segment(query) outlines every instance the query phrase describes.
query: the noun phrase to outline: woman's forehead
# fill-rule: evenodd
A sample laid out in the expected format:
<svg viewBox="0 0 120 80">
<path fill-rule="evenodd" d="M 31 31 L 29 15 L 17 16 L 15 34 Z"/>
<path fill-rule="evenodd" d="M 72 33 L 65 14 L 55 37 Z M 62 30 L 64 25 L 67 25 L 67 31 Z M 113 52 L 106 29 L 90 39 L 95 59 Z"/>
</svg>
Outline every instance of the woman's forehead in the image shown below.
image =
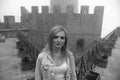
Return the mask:
<svg viewBox="0 0 120 80">
<path fill-rule="evenodd" d="M 63 31 L 61 31 L 55 34 L 56 35 L 65 36 L 65 32 Z"/>
</svg>

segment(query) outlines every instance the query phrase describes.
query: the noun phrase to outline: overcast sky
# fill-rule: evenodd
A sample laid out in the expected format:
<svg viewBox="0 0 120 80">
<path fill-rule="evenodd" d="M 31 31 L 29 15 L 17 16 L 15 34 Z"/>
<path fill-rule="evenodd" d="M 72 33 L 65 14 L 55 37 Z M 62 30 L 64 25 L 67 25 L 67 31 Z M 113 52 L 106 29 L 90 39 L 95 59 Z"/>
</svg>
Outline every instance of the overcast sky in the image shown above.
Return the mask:
<svg viewBox="0 0 120 80">
<path fill-rule="evenodd" d="M 90 7 L 90 13 L 92 13 L 95 6 L 103 6 L 105 7 L 104 12 L 103 24 L 102 29 L 102 37 L 103 37 L 113 30 L 114 29 L 119 26 L 120 26 L 120 0 L 79 0 L 79 8 L 82 5 L 89 5 Z M 14 15 L 17 22 L 21 21 L 19 20 L 20 18 L 20 7 L 23 6 L 30 12 L 31 12 L 31 6 L 39 6 L 39 12 L 41 12 L 41 6 L 46 5 L 50 6 L 48 5 L 50 5 L 50 0 L 0 0 L 0 20 L 3 21 L 3 16 L 6 15 Z M 80 8 L 79 9 L 80 11 Z"/>
</svg>

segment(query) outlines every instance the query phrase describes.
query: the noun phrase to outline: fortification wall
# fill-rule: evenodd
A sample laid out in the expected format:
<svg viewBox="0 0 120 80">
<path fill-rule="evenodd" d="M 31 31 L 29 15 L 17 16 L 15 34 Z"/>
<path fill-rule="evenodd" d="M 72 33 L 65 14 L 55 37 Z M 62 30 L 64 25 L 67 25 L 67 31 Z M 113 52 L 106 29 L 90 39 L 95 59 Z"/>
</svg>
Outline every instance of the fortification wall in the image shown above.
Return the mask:
<svg viewBox="0 0 120 80">
<path fill-rule="evenodd" d="M 0 22 L 0 29 L 16 29 L 16 27 L 17 27 L 21 24 L 19 22 L 15 22 L 15 16 L 4 16 L 4 22 Z"/>
<path fill-rule="evenodd" d="M 65 27 L 66 27 L 68 33 L 69 39 L 68 44 L 70 48 L 73 52 L 77 52 L 76 51 L 80 45 L 77 44 L 81 42 L 76 42 L 82 39 L 83 40 L 84 40 L 83 50 L 85 50 L 89 48 L 96 40 L 96 39 L 100 38 L 101 34 L 102 24 L 103 19 L 104 7 L 102 6 L 96 6 L 94 9 L 94 13 L 92 14 L 89 13 L 89 6 L 81 6 L 81 8 L 80 13 L 74 13 L 74 9 L 73 6 L 69 5 L 68 4 L 66 11 L 66 13 L 62 13 L 60 7 L 58 6 L 54 6 L 53 11 L 53 13 L 49 13 L 50 11 L 48 6 L 42 6 L 42 10 L 41 13 L 38 13 L 38 9 L 39 10 L 37 6 L 32 6 L 32 11 L 31 13 L 27 11 L 24 7 L 21 7 L 21 22 L 19 28 L 24 29 L 29 29 L 29 39 L 30 39 L 37 45 L 42 49 L 45 45 L 47 41 L 47 37 L 48 33 L 53 26 L 57 25 L 61 25 Z M 16 22 L 14 20 L 13 16 L 4 21 L 5 24 L 8 23 L 11 29 L 17 27 Z M 10 24 L 14 24 L 15 26 L 16 27 L 10 26 Z"/>
<path fill-rule="evenodd" d="M 84 50 L 88 49 L 94 42 L 96 39 L 100 38 L 101 34 L 101 32 L 103 17 L 104 7 L 102 6 L 96 6 L 93 14 L 89 14 L 89 6 L 82 6 L 81 8 L 81 12 L 79 13 L 73 13 L 74 8 L 72 6 L 68 6 L 67 9 L 66 13 L 61 13 L 60 7 L 59 6 L 55 6 L 53 12 L 54 13 L 49 13 L 49 7 L 47 6 L 42 6 L 42 13 L 38 13 L 38 7 L 35 6 L 35 8 L 33 5 L 32 10 L 33 10 L 32 13 L 29 14 L 29 23 L 30 21 L 29 27 L 31 31 L 29 33 L 32 40 L 34 42 L 38 44 L 43 44 L 39 47 L 41 47 L 41 49 L 45 46 L 46 42 L 47 35 L 51 28 L 56 25 L 63 25 L 67 29 L 69 37 L 69 39 L 68 43 L 70 43 L 69 45 L 73 52 L 75 52 L 77 48 L 76 47 L 78 38 L 79 39 L 83 39 L 84 41 Z M 40 35 L 35 35 L 38 33 L 35 33 L 36 31 L 39 32 Z M 39 39 L 36 40 L 36 37 L 39 37 Z M 33 33 L 34 31 L 34 35 Z"/>
</svg>

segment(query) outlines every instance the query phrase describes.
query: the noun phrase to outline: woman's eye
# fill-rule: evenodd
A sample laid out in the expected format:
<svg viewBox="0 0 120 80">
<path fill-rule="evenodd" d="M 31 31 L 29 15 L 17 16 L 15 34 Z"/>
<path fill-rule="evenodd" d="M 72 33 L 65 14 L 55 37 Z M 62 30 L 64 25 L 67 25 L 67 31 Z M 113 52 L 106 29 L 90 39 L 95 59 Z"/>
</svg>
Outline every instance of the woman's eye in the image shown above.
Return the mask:
<svg viewBox="0 0 120 80">
<path fill-rule="evenodd" d="M 64 39 L 66 38 L 63 36 L 55 36 L 54 39 L 59 39 L 57 38 Z"/>
<path fill-rule="evenodd" d="M 65 37 L 61 37 L 61 39 L 65 39 Z"/>
<path fill-rule="evenodd" d="M 58 36 L 55 36 L 54 39 L 58 39 Z"/>
</svg>

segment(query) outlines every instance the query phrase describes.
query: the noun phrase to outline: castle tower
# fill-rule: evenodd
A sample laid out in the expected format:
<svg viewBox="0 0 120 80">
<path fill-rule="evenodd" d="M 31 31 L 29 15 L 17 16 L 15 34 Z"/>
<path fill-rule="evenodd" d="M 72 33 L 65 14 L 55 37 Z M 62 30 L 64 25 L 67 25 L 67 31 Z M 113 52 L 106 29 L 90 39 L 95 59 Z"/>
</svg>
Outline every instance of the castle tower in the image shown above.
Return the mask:
<svg viewBox="0 0 120 80">
<path fill-rule="evenodd" d="M 50 5 L 50 12 L 53 12 L 53 7 L 56 6 L 60 6 L 61 11 L 62 13 L 66 13 L 66 10 L 68 5 L 73 6 L 74 10 L 74 13 L 77 13 L 78 11 L 78 0 L 51 0 Z"/>
</svg>

